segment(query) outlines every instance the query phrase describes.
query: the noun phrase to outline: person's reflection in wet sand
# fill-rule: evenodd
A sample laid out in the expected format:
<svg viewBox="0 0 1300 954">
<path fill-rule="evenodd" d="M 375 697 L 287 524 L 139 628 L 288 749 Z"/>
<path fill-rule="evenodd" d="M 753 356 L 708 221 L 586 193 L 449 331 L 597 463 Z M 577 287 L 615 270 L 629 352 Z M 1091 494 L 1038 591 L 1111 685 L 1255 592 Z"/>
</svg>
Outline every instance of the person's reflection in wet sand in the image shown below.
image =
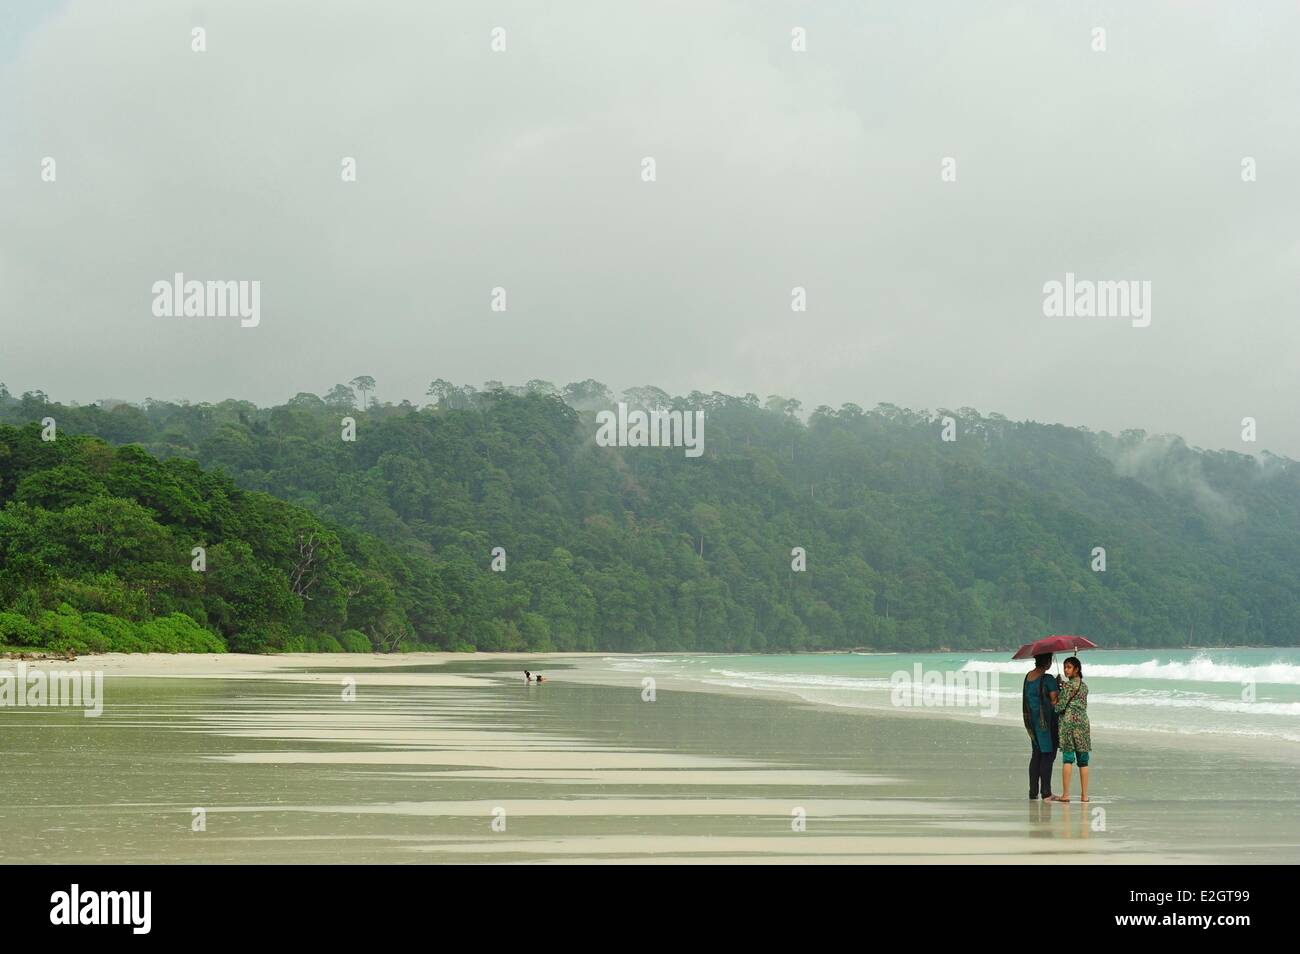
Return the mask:
<svg viewBox="0 0 1300 954">
<path fill-rule="evenodd" d="M 1077 803 L 1080 811 L 1072 811 L 1073 803 L 1061 803 L 1062 814 L 1060 826 L 1061 837 L 1068 839 L 1078 839 L 1085 840 L 1089 838 L 1091 834 L 1090 823 L 1087 811 L 1087 803 Z"/>
<path fill-rule="evenodd" d="M 1036 799 L 1029 803 L 1029 837 L 1034 838 L 1047 838 L 1053 835 L 1050 827 L 1051 813 L 1051 803 Z"/>
</svg>

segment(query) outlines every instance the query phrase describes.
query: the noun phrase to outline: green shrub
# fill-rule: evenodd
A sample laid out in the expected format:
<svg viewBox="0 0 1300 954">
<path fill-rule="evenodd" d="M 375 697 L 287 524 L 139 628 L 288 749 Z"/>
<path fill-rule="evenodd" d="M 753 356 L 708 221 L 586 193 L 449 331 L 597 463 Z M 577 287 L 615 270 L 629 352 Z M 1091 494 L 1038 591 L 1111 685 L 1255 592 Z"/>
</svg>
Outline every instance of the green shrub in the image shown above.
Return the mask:
<svg viewBox="0 0 1300 954">
<path fill-rule="evenodd" d="M 167 619 L 173 620 L 178 630 L 178 636 L 183 652 L 204 653 L 226 653 L 226 646 L 218 636 L 198 623 L 186 614 L 180 613 L 171 613 Z"/>
<path fill-rule="evenodd" d="M 229 639 L 230 650 L 237 652 L 256 654 L 282 651 L 292 638 L 291 632 L 286 625 L 275 623 L 268 623 L 239 629 Z"/>
<path fill-rule="evenodd" d="M 321 653 L 340 653 L 345 651 L 340 641 L 330 634 L 318 634 L 307 639 L 307 651 Z"/>
<path fill-rule="evenodd" d="M 146 646 L 146 652 L 161 652 L 172 653 L 179 652 L 179 644 L 173 629 L 161 620 L 151 620 L 140 625 L 139 630 L 139 636 Z"/>
<path fill-rule="evenodd" d="M 35 645 L 38 638 L 38 628 L 24 616 L 18 613 L 8 612 L 0 612 L 0 644 L 16 646 L 30 646 Z"/>
<path fill-rule="evenodd" d="M 130 632 L 111 637 L 109 641 L 109 651 L 119 653 L 145 653 L 149 651 L 147 643 L 139 634 L 138 627 L 132 626 Z"/>
<path fill-rule="evenodd" d="M 294 634 L 286 637 L 277 648 L 278 651 L 283 652 L 301 653 L 311 651 L 308 647 L 308 637 L 300 634 Z"/>
<path fill-rule="evenodd" d="M 140 637 L 148 647 L 148 651 L 165 652 L 222 653 L 227 650 L 218 637 L 202 627 L 190 617 L 182 613 L 173 613 L 142 624 L 139 629 Z"/>
<path fill-rule="evenodd" d="M 85 626 L 99 634 L 105 641 L 107 652 L 145 652 L 145 643 L 139 638 L 136 625 L 129 621 L 103 613 L 90 612 L 82 614 L 82 621 Z"/>
<path fill-rule="evenodd" d="M 338 640 L 342 647 L 343 651 L 354 653 L 368 653 L 374 651 L 370 639 L 363 633 L 354 629 L 349 629 L 341 633 Z"/>
<path fill-rule="evenodd" d="M 37 632 L 36 644 L 57 652 L 71 651 L 81 654 L 107 651 L 109 641 L 99 632 L 86 624 L 78 611 L 67 603 L 61 603 L 55 612 L 46 611 L 41 613 L 36 624 Z"/>
<path fill-rule="evenodd" d="M 149 598 L 142 588 L 132 586 L 110 573 L 102 573 L 82 580 L 58 580 L 50 588 L 47 598 L 60 603 L 66 602 L 83 614 L 94 612 L 132 619 L 141 619 L 150 616 Z"/>
</svg>

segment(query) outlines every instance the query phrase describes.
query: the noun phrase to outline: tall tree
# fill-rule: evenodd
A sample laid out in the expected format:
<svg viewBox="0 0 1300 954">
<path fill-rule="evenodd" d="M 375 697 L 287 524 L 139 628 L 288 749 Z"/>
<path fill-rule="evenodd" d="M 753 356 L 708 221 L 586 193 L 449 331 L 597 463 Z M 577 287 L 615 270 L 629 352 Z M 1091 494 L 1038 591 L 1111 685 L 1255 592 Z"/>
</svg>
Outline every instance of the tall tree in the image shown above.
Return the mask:
<svg viewBox="0 0 1300 954">
<path fill-rule="evenodd" d="M 350 382 L 352 387 L 361 392 L 361 406 L 363 410 L 370 406 L 371 402 L 367 401 L 367 394 L 375 389 L 376 383 L 374 377 L 362 375 L 355 378 Z"/>
</svg>

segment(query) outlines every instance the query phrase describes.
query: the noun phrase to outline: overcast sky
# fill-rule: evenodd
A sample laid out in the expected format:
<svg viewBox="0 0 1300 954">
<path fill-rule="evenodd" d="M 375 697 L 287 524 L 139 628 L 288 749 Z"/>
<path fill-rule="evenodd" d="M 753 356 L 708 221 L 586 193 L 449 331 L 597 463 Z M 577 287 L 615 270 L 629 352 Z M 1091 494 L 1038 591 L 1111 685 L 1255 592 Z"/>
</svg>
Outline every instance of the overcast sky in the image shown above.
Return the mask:
<svg viewBox="0 0 1300 954">
<path fill-rule="evenodd" d="M 1300 9 L 1286 2 L 846 2 L 842 3 L 372 2 L 5 0 L 0 15 L 0 377 L 15 393 L 39 387 L 58 400 L 242 397 L 268 404 L 369 373 L 382 400 L 421 402 L 429 380 L 575 380 L 798 397 L 806 405 L 852 403 L 976 409 L 1115 431 L 1129 427 L 1180 433 L 1199 446 L 1300 455 Z M 151 285 L 180 271 L 188 278 L 261 281 L 261 324 L 153 317 Z M 1082 279 L 1151 281 L 1151 321 L 1044 317 L 1042 285 L 1070 271 Z M 1259 444 L 1240 443 L 1241 418 L 1258 418 Z M 792 287 L 807 288 L 807 313 L 791 312 Z M 507 289 L 507 312 L 489 309 L 492 287 Z M 356 157 L 357 182 L 341 181 L 342 157 Z M 206 29 L 207 52 L 192 52 L 192 28 Z M 1258 181 L 1242 182 L 1242 158 L 1256 160 Z M 941 181 L 943 158 L 956 159 L 957 182 Z M 791 50 L 792 28 L 806 29 L 807 51 Z M 657 182 L 642 181 L 642 158 L 655 158 Z M 493 27 L 505 28 L 506 52 L 491 51 Z M 57 181 L 41 181 L 43 158 L 55 158 Z M 1105 28 L 1106 51 L 1095 52 L 1094 27 Z"/>
</svg>

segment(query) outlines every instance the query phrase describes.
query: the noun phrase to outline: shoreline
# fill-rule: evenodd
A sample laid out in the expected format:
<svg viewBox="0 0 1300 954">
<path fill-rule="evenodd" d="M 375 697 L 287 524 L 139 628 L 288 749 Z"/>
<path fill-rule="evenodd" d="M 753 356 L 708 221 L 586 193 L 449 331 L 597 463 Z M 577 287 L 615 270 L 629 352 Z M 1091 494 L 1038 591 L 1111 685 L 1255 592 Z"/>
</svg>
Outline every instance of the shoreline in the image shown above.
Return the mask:
<svg viewBox="0 0 1300 954">
<path fill-rule="evenodd" d="M 1152 759 L 1151 745 L 1116 741 L 1105 750 L 1090 804 L 1052 805 L 1024 800 L 1023 731 L 1013 725 L 996 732 L 959 718 L 937 723 L 899 713 L 812 704 L 788 692 L 690 684 L 689 680 L 659 679 L 657 700 L 644 700 L 640 672 L 612 673 L 602 662 L 618 654 L 104 654 L 94 661 L 108 677 L 110 703 L 98 720 L 54 709 L 0 712 L 5 741 L 13 751 L 44 751 L 40 772 L 14 776 L 0 805 L 0 861 L 56 857 L 74 862 L 221 863 L 243 859 L 250 848 L 265 862 L 745 862 L 1034 863 L 1064 857 L 1081 864 L 1294 861 L 1289 846 L 1300 842 L 1293 761 L 1282 765 L 1224 752 L 1207 777 L 1201 759 Z M 89 777 L 74 753 L 96 738 L 96 771 Z M 193 805 L 206 806 L 207 833 L 194 836 L 188 828 Z M 1273 819 L 1267 840 L 1245 821 L 1262 810 Z M 546 684 L 525 684 L 515 668 L 542 668 Z M 496 813 L 509 818 L 508 831 L 490 827 Z M 1247 795 L 1232 786 L 1250 777 Z M 353 702 L 338 689 L 353 684 Z"/>
<path fill-rule="evenodd" d="M 683 691 L 778 700 L 801 707 L 830 712 L 849 713 L 868 718 L 926 720 L 941 720 L 951 723 L 980 725 L 987 729 L 1005 729 L 1011 726 L 1023 732 L 1020 722 L 997 721 L 963 713 L 959 710 L 910 707 L 858 706 L 807 699 L 796 688 L 776 687 L 741 687 L 719 683 L 707 683 L 671 675 L 655 674 L 656 684 L 659 691 Z M 1211 752 L 1226 755 L 1247 755 L 1290 765 L 1300 759 L 1300 743 L 1264 737 L 1237 736 L 1211 732 L 1173 732 L 1105 727 L 1105 737 L 1120 745 L 1133 746 L 1154 745 L 1182 751 Z M 643 673 L 622 673 L 578 667 L 559 679 L 625 688 L 639 687 Z M 642 658 L 652 654 L 634 654 Z"/>
<path fill-rule="evenodd" d="M 414 667 L 518 665 L 521 669 L 541 666 L 548 683 L 574 683 L 641 691 L 641 681 L 648 673 L 615 670 L 591 663 L 611 658 L 695 657 L 786 654 L 659 653 L 469 653 L 443 652 L 351 654 L 347 653 L 219 654 L 176 653 L 100 654 L 71 661 L 61 658 L 38 660 L 55 668 L 75 668 L 81 660 L 94 659 L 106 677 L 154 679 L 266 679 L 283 682 L 320 683 L 323 673 L 304 670 L 332 670 L 355 677 L 357 685 L 415 686 L 428 685 L 469 685 L 478 677 L 506 675 L 502 673 L 409 672 Z M 960 710 L 919 707 L 858 706 L 808 699 L 793 687 L 743 687 L 655 673 L 657 691 L 679 691 L 770 700 L 808 709 L 851 714 L 864 718 L 926 720 L 978 725 L 991 730 L 1019 726 L 1019 722 L 982 718 Z M 1177 732 L 1104 727 L 1105 737 L 1117 745 L 1152 745 L 1174 750 L 1236 755 L 1293 763 L 1300 754 L 1298 744 L 1287 740 L 1204 732 Z M 562 664 L 570 660 L 576 664 L 547 671 L 545 663 Z"/>
<path fill-rule="evenodd" d="M 861 647 L 843 649 L 763 651 L 743 650 L 660 650 L 630 651 L 617 650 L 532 652 L 528 651 L 479 651 L 467 652 L 433 649 L 417 649 L 387 653 L 376 652 L 302 653 L 297 652 L 269 653 L 146 652 L 138 653 L 52 651 L 36 647 L 10 647 L 0 645 L 0 660 L 9 659 L 31 661 L 70 661 L 75 659 L 113 657 L 213 657 L 230 656 L 276 658 L 307 656 L 354 658 L 432 656 L 466 659 L 489 658 L 545 658 L 607 656 L 758 656 L 762 657 L 852 655 L 866 656 L 992 654 L 1006 653 L 1006 648 L 939 648 L 886 650 Z M 1297 650 L 1300 646 L 1229 644 L 1222 645 L 1102 647 L 1087 651 L 1090 655 L 1111 652 L 1185 652 L 1248 650 Z"/>
</svg>

